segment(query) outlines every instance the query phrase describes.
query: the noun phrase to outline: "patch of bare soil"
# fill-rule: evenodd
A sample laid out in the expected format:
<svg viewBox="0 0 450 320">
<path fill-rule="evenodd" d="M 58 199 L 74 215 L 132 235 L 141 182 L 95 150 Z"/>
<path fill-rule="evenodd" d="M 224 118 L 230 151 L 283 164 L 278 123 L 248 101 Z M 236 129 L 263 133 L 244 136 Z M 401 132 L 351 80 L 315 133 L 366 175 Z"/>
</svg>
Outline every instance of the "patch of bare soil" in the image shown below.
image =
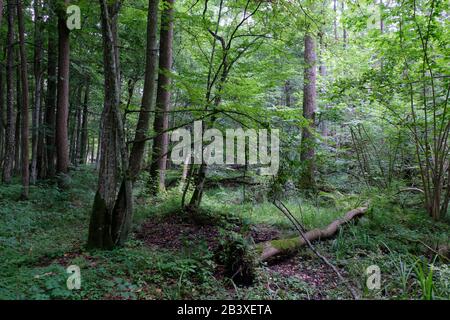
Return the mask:
<svg viewBox="0 0 450 320">
<path fill-rule="evenodd" d="M 219 233 L 216 226 L 206 225 L 199 225 L 187 223 L 179 217 L 173 216 L 168 216 L 162 220 L 158 219 L 150 219 L 144 222 L 138 229 L 136 233 L 136 238 L 143 241 L 147 246 L 152 247 L 163 248 L 175 250 L 179 250 L 184 247 L 187 242 L 196 242 L 205 241 L 211 251 L 217 248 L 219 240 Z"/>
<path fill-rule="evenodd" d="M 308 284 L 317 290 L 313 298 L 314 299 L 323 299 L 327 297 L 323 294 L 328 290 L 333 289 L 340 285 L 339 280 L 333 270 L 325 264 L 321 263 L 317 258 L 305 256 L 296 256 L 280 261 L 275 264 L 269 266 L 269 270 L 282 276 L 289 278 L 294 277 Z"/>
</svg>

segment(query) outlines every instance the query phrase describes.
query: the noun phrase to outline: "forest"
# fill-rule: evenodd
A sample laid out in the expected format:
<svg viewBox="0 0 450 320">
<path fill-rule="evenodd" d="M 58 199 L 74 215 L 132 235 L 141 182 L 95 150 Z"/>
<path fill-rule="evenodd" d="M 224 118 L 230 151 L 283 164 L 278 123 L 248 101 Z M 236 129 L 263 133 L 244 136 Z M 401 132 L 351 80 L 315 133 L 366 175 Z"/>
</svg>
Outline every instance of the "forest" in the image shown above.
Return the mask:
<svg viewBox="0 0 450 320">
<path fill-rule="evenodd" d="M 0 300 L 450 300 L 450 105 L 450 2 L 446 0 L 0 0 Z"/>
</svg>

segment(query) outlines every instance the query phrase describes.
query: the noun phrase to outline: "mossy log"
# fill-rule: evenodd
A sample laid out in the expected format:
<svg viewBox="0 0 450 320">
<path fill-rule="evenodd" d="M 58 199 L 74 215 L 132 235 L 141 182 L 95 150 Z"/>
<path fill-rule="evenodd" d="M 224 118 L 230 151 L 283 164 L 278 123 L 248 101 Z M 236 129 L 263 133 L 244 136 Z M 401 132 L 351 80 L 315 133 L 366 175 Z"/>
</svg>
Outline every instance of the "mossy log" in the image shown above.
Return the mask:
<svg viewBox="0 0 450 320">
<path fill-rule="evenodd" d="M 299 237 L 269 241 L 259 244 L 258 248 L 261 253 L 260 258 L 261 261 L 265 261 L 276 256 L 290 254 L 306 244 L 306 241 L 300 235 Z M 343 218 L 335 220 L 323 229 L 314 229 L 305 233 L 305 238 L 311 242 L 326 239 L 334 236 L 341 227 L 349 222 L 362 216 L 367 211 L 367 207 L 360 207 L 347 212 Z"/>
</svg>

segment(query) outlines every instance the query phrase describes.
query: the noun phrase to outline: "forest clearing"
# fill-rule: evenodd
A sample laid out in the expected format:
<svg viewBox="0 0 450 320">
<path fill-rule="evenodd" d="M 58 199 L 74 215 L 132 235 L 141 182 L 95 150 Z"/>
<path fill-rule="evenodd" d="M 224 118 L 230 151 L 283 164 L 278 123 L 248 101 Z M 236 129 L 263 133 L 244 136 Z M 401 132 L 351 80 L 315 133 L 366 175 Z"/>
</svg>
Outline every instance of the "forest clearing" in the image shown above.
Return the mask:
<svg viewBox="0 0 450 320">
<path fill-rule="evenodd" d="M 0 0 L 0 300 L 450 300 L 450 161 L 449 144 L 450 122 L 450 2 L 445 0 L 326 0 L 322 1 L 302 0 Z M 245 306 L 246 311 L 263 315 L 266 305 Z M 197 311 L 186 303 L 180 310 L 184 314 Z M 198 307 L 198 311 L 210 315 L 211 308 Z"/>
</svg>

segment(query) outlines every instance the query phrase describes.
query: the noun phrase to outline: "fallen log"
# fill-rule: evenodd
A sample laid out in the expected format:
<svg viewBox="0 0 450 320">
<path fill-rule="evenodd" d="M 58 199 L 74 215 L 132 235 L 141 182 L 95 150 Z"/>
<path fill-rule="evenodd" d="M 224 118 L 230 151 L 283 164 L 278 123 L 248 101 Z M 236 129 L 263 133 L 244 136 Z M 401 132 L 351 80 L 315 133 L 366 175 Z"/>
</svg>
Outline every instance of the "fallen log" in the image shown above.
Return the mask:
<svg viewBox="0 0 450 320">
<path fill-rule="evenodd" d="M 261 253 L 260 258 L 261 261 L 265 261 L 276 256 L 283 254 L 289 254 L 308 243 L 301 237 L 294 237 L 296 238 L 283 239 L 268 241 L 258 245 L 258 247 Z M 309 242 L 326 239 L 335 235 L 342 226 L 364 215 L 368 208 L 366 207 L 360 207 L 347 212 L 343 218 L 335 220 L 323 229 L 314 229 L 305 233 L 304 236 Z"/>
</svg>

